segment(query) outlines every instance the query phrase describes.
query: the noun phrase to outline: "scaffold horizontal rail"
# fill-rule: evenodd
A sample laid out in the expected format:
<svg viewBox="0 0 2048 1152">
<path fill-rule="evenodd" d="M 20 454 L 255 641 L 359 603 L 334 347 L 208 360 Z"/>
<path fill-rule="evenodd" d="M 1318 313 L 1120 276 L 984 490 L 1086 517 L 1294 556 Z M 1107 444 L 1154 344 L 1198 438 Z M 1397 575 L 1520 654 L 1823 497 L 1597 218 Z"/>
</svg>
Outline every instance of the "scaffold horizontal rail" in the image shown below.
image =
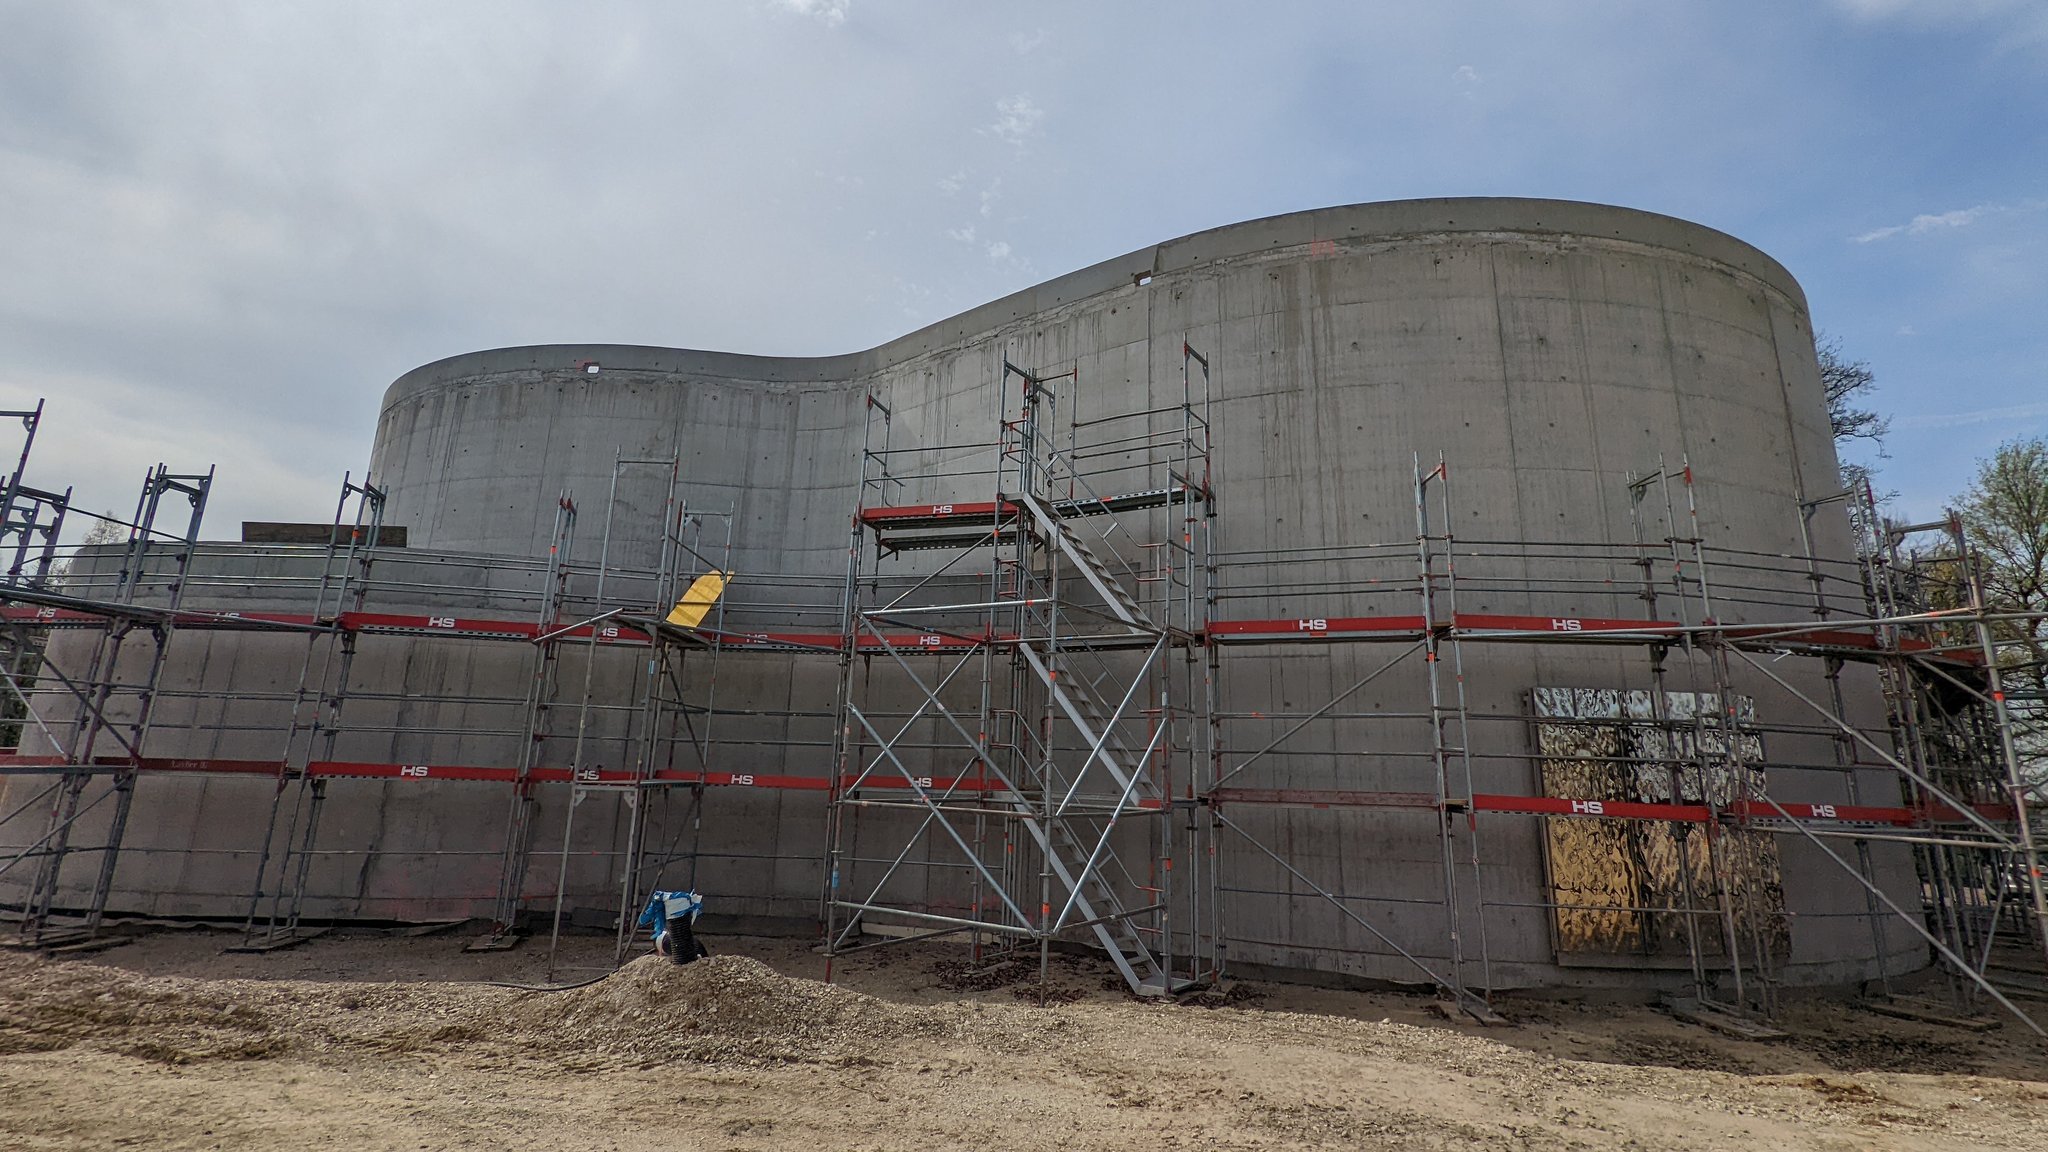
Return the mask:
<svg viewBox="0 0 2048 1152">
<path fill-rule="evenodd" d="M 1836 653 L 1849 657 L 1905 653 L 1963 664 L 1982 662 L 1976 652 L 1939 650 L 1927 641 L 1906 636 L 1887 642 L 1872 623 L 1867 631 L 1845 626 L 1845 621 L 1693 626 L 1665 620 L 1457 613 L 1437 629 L 1473 641 L 1522 642 L 1573 641 L 1620 643 L 1673 642 L 1687 635 L 1711 635 L 1748 648 Z M 326 620 L 311 614 L 268 612 L 215 613 L 183 611 L 161 613 L 163 621 L 180 629 L 271 631 L 333 630 L 367 635 L 428 636 L 532 642 L 542 637 L 631 646 L 650 644 L 657 629 L 653 623 L 599 622 L 548 630 L 532 621 L 449 614 L 345 612 Z M 1425 631 L 1425 617 L 1412 614 L 1209 621 L 1202 635 L 1217 644 L 1272 644 L 1415 639 Z M 838 632 L 684 630 L 662 627 L 664 636 L 737 651 L 841 651 L 846 639 Z M 969 650 L 983 645 L 1015 642 L 1009 635 L 906 631 L 856 637 L 856 650 Z M 0 622 L 57 628 L 101 627 L 122 613 L 85 608 L 0 606 Z M 1130 636 L 1069 636 L 1068 646 L 1130 646 Z"/>
<path fill-rule="evenodd" d="M 860 511 L 861 522 L 880 529 L 962 528 L 988 525 L 994 521 L 1014 519 L 1022 509 L 1018 501 L 1007 500 L 871 507 Z M 1201 488 L 1184 483 L 1165 487 L 1103 497 L 1086 497 L 1047 501 L 1049 509 L 1062 518 L 1086 517 L 1206 501 L 1207 495 Z"/>
<path fill-rule="evenodd" d="M 1930 827 L 1968 822 L 1964 814 L 1940 803 L 1914 807 L 1756 801 L 1737 801 L 1717 809 L 1704 805 L 1481 793 L 1439 802 L 1432 793 L 1314 789 L 1228 787 L 1211 790 L 1204 799 L 1209 803 L 1321 808 L 1363 807 L 1488 812 L 1499 814 L 1656 821 L 1696 824 L 1723 822 L 1766 824 L 1796 821 L 1830 825 Z M 625 769 L 548 767 L 526 770 L 527 783 L 597 786 L 701 786 L 827 792 L 834 786 L 829 776 L 660 770 L 643 779 Z M 237 775 L 276 776 L 281 768 L 276 760 L 99 757 L 89 769 L 56 756 L 0 755 L 0 774 L 107 773 L 132 770 L 149 774 Z M 521 770 L 507 766 L 314 760 L 303 770 L 308 778 L 518 783 Z M 951 792 L 960 803 L 976 803 L 1001 790 L 994 782 L 955 777 L 906 777 L 873 774 L 841 778 L 841 787 L 852 790 Z M 2008 805 L 1978 804 L 1974 813 L 1990 821 L 2010 821 L 2014 814 Z M 1129 809 L 1159 809 L 1168 802 L 1155 798 L 1135 798 Z"/>
<path fill-rule="evenodd" d="M 523 779 L 530 784 L 577 784 L 587 786 L 701 786 L 827 792 L 834 786 L 830 776 L 692 771 L 663 768 L 642 779 L 629 769 L 541 767 L 526 769 Z M 275 760 L 213 758 L 97 757 L 89 767 L 60 757 L 0 754 L 0 775 L 135 772 L 154 775 L 233 775 L 278 776 L 283 766 Z M 308 779 L 377 779 L 428 782 L 520 783 L 522 771 L 514 766 L 313 760 L 302 771 Z M 846 791 L 948 791 L 962 801 L 978 801 L 997 793 L 1009 794 L 994 782 L 958 777 L 906 777 L 879 773 L 841 778 L 840 785 Z M 1162 801 L 1140 798 L 1116 810 L 1162 808 Z"/>
<path fill-rule="evenodd" d="M 1913 807 L 1755 801 L 1736 801 L 1717 809 L 1705 805 L 1557 797 L 1538 797 L 1475 793 L 1469 803 L 1458 797 L 1440 803 L 1432 793 L 1307 789 L 1224 787 L 1209 792 L 1210 803 L 1320 808 L 1361 807 L 1490 812 L 1499 814 L 1656 821 L 1695 824 L 1738 822 L 1756 825 L 1796 821 L 1830 825 L 1925 827 L 1970 823 L 1965 813 L 1940 804 Z M 2012 821 L 2014 811 L 2008 806 L 1986 804 L 1973 806 L 1974 813 L 1990 821 Z"/>
<path fill-rule="evenodd" d="M 347 612 L 325 621 L 310 614 L 254 612 L 224 613 L 180 612 L 164 614 L 164 619 L 182 629 L 237 631 L 300 631 L 324 629 L 373 635 L 409 635 L 533 642 L 538 639 L 594 641 L 601 644 L 644 645 L 651 642 L 652 626 L 600 623 L 561 628 L 545 627 L 532 621 L 454 615 Z M 664 629 L 671 638 L 683 637 L 736 650 L 783 651 L 820 650 L 837 653 L 845 642 L 839 632 L 793 632 L 692 630 Z M 0 620 L 40 627 L 104 627 L 112 613 L 78 609 L 0 607 Z M 989 641 L 985 638 L 930 632 L 904 632 L 879 638 L 861 637 L 857 646 L 876 650 L 892 645 L 907 649 L 970 649 Z"/>
<path fill-rule="evenodd" d="M 1579 640 L 1635 643 L 1675 641 L 1687 635 L 1714 635 L 1732 642 L 1758 647 L 1806 650 L 1838 650 L 1848 655 L 1891 652 L 1934 653 L 1934 645 L 1914 637 L 1899 638 L 1891 648 L 1874 632 L 1843 627 L 1844 621 L 1743 625 L 1689 625 L 1670 620 L 1458 613 L 1438 625 L 1438 631 L 1475 641 L 1528 641 Z M 1278 619 L 1210 621 L 1206 634 L 1218 644 L 1415 639 L 1425 631 L 1425 617 L 1411 614 L 1371 616 L 1304 616 Z M 1956 653 L 1953 658 L 1967 662 L 1967 653 Z"/>
</svg>

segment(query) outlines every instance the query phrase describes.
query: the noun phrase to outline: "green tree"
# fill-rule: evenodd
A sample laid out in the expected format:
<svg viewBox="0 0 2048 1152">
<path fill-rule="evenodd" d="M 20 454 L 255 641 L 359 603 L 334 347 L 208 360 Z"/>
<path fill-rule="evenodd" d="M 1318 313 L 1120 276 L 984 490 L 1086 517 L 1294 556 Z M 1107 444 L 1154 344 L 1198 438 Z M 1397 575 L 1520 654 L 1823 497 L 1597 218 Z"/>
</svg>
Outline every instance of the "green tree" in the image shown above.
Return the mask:
<svg viewBox="0 0 2048 1152">
<path fill-rule="evenodd" d="M 2048 778 L 2048 438 L 2036 437 L 2009 441 L 1980 463 L 1975 480 L 1955 505 L 1973 551 L 1978 554 L 1985 607 L 2001 618 L 1993 622 L 2000 664 L 2029 777 L 2038 782 Z"/>
</svg>

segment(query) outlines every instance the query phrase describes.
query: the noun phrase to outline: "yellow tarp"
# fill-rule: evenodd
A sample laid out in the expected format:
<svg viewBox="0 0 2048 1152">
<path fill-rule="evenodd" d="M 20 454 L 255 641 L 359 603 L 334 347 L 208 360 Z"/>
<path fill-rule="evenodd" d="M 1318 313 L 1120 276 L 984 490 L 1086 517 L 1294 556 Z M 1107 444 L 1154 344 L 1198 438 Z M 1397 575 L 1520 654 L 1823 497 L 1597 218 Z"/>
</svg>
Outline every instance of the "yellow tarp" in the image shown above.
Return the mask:
<svg viewBox="0 0 2048 1152">
<path fill-rule="evenodd" d="M 667 624 L 683 628 L 696 628 L 701 624 L 717 601 L 727 583 L 729 574 L 711 572 L 697 578 L 666 617 Z"/>
</svg>

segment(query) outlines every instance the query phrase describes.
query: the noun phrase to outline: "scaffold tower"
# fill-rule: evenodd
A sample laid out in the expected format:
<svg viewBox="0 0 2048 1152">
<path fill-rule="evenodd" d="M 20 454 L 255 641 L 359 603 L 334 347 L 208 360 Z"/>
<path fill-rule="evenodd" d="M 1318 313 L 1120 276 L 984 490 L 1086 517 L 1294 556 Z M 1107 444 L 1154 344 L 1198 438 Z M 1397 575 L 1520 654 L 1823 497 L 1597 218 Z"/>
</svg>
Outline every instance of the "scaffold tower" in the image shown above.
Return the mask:
<svg viewBox="0 0 2048 1152">
<path fill-rule="evenodd" d="M 1055 941 L 1091 936 L 1134 992 L 1160 996 L 1194 985 L 1203 965 L 1185 943 L 1185 976 L 1174 965 L 1175 901 L 1187 905 L 1186 933 L 1199 927 L 1200 894 L 1173 890 L 1173 865 L 1191 846 L 1176 845 L 1175 788 L 1185 797 L 1206 734 L 1203 638 L 1206 632 L 1208 492 L 1207 360 L 1185 345 L 1178 401 L 1143 411 L 1081 416 L 1082 374 L 1026 370 L 1005 359 L 998 370 L 998 440 L 983 450 L 990 501 L 870 504 L 867 497 L 912 488 L 903 465 L 952 454 L 943 446 L 898 447 L 890 439 L 896 416 L 882 399 L 870 397 L 861 504 L 854 515 L 844 630 L 841 739 L 833 785 L 826 907 L 829 952 L 836 955 L 908 927 L 921 937 L 967 933 L 1001 953 L 1035 953 L 1041 979 Z M 882 566 L 905 553 L 930 554 L 901 574 Z M 907 783 L 911 798 L 875 792 L 880 781 Z"/>
</svg>

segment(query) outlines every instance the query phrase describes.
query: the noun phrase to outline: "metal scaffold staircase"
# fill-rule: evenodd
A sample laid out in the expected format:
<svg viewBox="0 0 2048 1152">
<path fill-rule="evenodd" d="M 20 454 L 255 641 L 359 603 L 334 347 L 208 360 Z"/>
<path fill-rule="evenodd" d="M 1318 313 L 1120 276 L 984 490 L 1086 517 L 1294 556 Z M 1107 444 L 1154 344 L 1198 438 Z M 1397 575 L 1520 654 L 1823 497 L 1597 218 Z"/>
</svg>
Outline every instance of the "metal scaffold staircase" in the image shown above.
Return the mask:
<svg viewBox="0 0 2048 1152">
<path fill-rule="evenodd" d="M 1056 516 L 1038 499 L 1027 492 L 1020 492 L 1016 498 L 1029 512 L 1042 540 L 1072 564 L 1075 571 L 1101 600 L 1109 615 L 1129 629 L 1150 634 L 1158 630 L 1135 599 L 1100 558 L 1062 518 Z"/>
<path fill-rule="evenodd" d="M 1025 823 L 1070 895 L 1070 906 L 1092 930 L 1133 989 L 1156 995 L 1167 990 L 1167 977 L 1160 961 L 1132 923 L 1134 912 L 1128 908 L 1102 870 L 1116 816 L 1134 804 L 1142 810 L 1159 810 L 1165 797 L 1145 767 L 1145 757 L 1155 750 L 1157 739 L 1141 753 L 1133 753 L 1118 734 L 1118 726 L 1131 702 L 1129 695 L 1113 709 L 1105 706 L 1082 678 L 1069 673 L 1058 656 L 1041 655 L 1030 643 L 1018 643 L 1017 652 L 1085 744 L 1085 761 L 1062 798 L 1042 805 L 1043 818 L 1024 805 Z M 1083 783 L 1098 775 L 1107 775 L 1113 791 L 1083 794 Z M 1104 825 L 1098 835 L 1088 816 L 1099 813 Z M 1054 923 L 1067 919 L 1069 908 L 1062 908 Z"/>
<path fill-rule="evenodd" d="M 1171 876 L 1175 855 L 1189 855 L 1199 832 L 1174 829 L 1172 778 L 1187 779 L 1205 724 L 1190 719 L 1204 704 L 1197 653 L 1207 601 L 1203 572 L 1208 508 L 1207 425 L 1190 387 L 1179 406 L 1088 421 L 1076 420 L 1080 373 L 1034 374 L 1004 360 L 999 378 L 992 502 L 870 505 L 869 498 L 899 498 L 907 485 L 891 465 L 941 448 L 897 447 L 897 416 L 883 400 L 869 398 L 863 475 L 849 558 L 841 707 L 824 906 L 829 954 L 870 946 L 863 933 L 972 934 L 976 946 L 1014 957 L 1035 946 L 1042 981 L 1052 943 L 1079 934 L 1096 942 L 1135 994 L 1166 996 L 1197 986 L 1197 963 L 1174 969 Z M 1089 471 L 1090 455 L 1113 456 L 1119 480 L 1140 472 L 1154 482 L 1105 496 Z M 955 555 L 897 578 L 879 567 L 901 554 L 941 549 Z M 876 781 L 896 773 L 912 785 L 913 801 L 875 794 Z M 861 835 L 890 845 L 884 855 L 855 851 Z M 954 641 L 955 650 L 919 650 L 924 639 Z M 991 551 L 986 568 L 968 572 L 969 558 Z M 1140 431 L 1102 426 L 1136 419 Z M 947 763 L 964 766 L 959 777 L 939 773 Z M 905 642 L 901 627 L 923 630 Z"/>
</svg>

